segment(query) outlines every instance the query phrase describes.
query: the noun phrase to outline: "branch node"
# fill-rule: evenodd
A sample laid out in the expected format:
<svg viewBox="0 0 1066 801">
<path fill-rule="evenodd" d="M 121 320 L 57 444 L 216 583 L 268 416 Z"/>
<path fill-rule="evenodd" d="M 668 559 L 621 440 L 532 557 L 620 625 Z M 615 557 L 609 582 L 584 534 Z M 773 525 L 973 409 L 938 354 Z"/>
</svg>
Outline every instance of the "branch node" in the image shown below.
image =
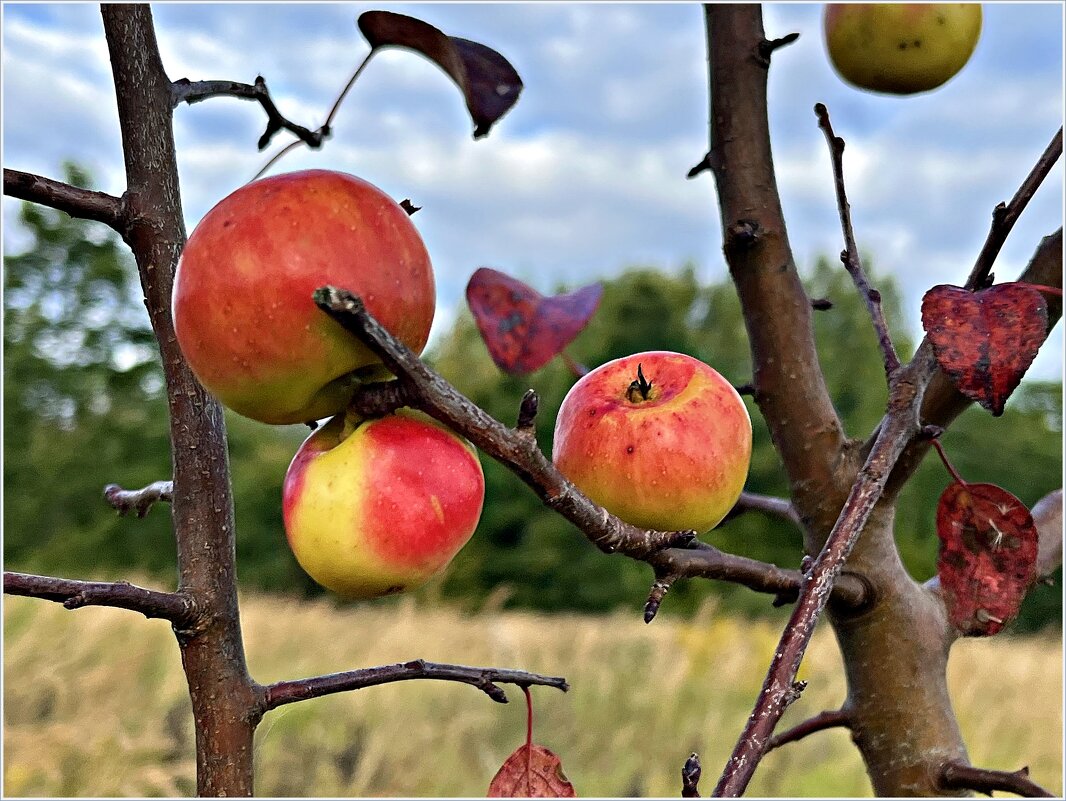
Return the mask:
<svg viewBox="0 0 1066 801">
<path fill-rule="evenodd" d="M 535 420 L 539 407 L 539 397 L 535 390 L 531 388 L 526 391 L 521 402 L 517 422 L 516 429 L 519 434 L 528 437 L 533 435 L 535 428 Z"/>
<path fill-rule="evenodd" d="M 770 40 L 764 39 L 757 44 L 757 59 L 763 66 L 769 68 L 771 61 L 771 57 L 776 50 L 791 44 L 799 38 L 800 34 L 797 31 L 776 39 Z"/>
<path fill-rule="evenodd" d="M 759 226 L 756 221 L 741 219 L 729 226 L 726 232 L 726 248 L 730 250 L 739 249 L 748 249 L 754 246 L 758 240 Z"/>
<path fill-rule="evenodd" d="M 644 609 L 643 619 L 646 624 L 650 624 L 655 617 L 659 609 L 663 599 L 678 576 L 675 574 L 657 574 L 656 580 L 653 584 L 649 593 Z"/>
<path fill-rule="evenodd" d="M 829 298 L 820 298 L 818 299 L 811 299 L 810 302 L 811 308 L 817 311 L 826 311 L 832 309 L 834 304 Z"/>
<path fill-rule="evenodd" d="M 701 775 L 702 770 L 699 755 L 693 752 L 683 765 L 681 773 L 682 783 L 682 797 L 687 798 L 697 798 L 701 797 L 698 789 L 698 785 Z"/>
</svg>

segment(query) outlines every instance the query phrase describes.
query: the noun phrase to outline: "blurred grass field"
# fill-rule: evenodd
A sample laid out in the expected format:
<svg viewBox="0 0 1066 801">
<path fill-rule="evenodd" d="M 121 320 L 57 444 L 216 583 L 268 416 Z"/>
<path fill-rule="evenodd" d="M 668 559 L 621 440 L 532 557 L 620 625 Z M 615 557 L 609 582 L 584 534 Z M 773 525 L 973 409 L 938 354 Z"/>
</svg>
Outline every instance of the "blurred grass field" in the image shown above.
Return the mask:
<svg viewBox="0 0 1066 801">
<path fill-rule="evenodd" d="M 549 616 L 506 612 L 468 616 L 446 608 L 418 606 L 412 600 L 339 609 L 327 601 L 303 602 L 279 597 L 245 596 L 241 604 L 251 674 L 264 682 L 414 659 L 526 669 L 568 677 L 570 693 L 534 687 L 535 739 L 558 753 L 579 796 L 678 796 L 680 767 L 692 750 L 702 754 L 705 785 L 715 782 L 756 696 L 783 622 L 752 622 L 716 615 L 710 606 L 688 622 L 664 617 L 647 627 L 637 616 Z M 192 721 L 176 647 L 168 624 L 110 608 L 66 611 L 55 603 L 7 596 L 4 607 L 4 796 L 183 796 L 195 793 Z M 510 705 L 497 705 L 472 687 L 416 680 L 286 706 L 269 714 L 258 729 L 256 744 L 257 794 L 269 796 L 483 796 L 493 773 L 524 737 L 525 712 L 520 691 L 508 686 Z M 1027 763 L 1035 780 L 1062 794 L 1062 651 L 1059 637 L 1002 638 L 957 644 L 952 663 L 951 688 L 972 760 L 981 766 L 1013 770 Z M 747 794 L 755 796 L 869 796 L 870 790 L 861 761 L 844 731 L 829 731 L 773 752 L 763 762 Z M 782 721 L 785 727 L 842 701 L 845 683 L 832 634 L 820 627 L 800 672 L 810 686 Z"/>
</svg>

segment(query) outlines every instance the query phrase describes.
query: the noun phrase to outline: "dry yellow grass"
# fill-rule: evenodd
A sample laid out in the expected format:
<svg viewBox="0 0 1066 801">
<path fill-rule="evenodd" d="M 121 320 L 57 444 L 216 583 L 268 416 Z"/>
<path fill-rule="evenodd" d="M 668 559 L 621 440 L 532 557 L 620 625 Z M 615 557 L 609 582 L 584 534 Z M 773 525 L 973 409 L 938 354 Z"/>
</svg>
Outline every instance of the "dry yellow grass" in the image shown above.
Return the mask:
<svg viewBox="0 0 1066 801">
<path fill-rule="evenodd" d="M 677 796 L 681 764 L 692 750 L 702 754 L 707 784 L 715 781 L 757 693 L 781 625 L 716 616 L 710 607 L 688 623 L 662 618 L 649 627 L 635 617 L 560 617 L 507 613 L 469 617 L 448 609 L 417 607 L 412 601 L 338 609 L 328 603 L 245 596 L 242 613 L 251 672 L 261 683 L 420 657 L 436 661 L 520 668 L 567 676 L 573 687 L 569 694 L 535 687 L 535 739 L 559 753 L 580 796 Z M 94 608 L 71 613 L 52 603 L 8 597 L 4 614 L 4 796 L 169 796 L 193 794 L 195 788 L 191 722 L 176 646 L 166 624 L 121 611 Z M 522 741 L 525 715 L 520 692 L 509 687 L 512 703 L 502 707 L 466 685 L 421 681 L 388 685 L 284 707 L 269 714 L 256 735 L 257 793 L 275 796 L 479 796 L 506 756 Z M 951 681 L 961 724 L 975 763 L 1010 770 L 1029 763 L 1035 778 L 1057 794 L 1062 791 L 1062 653 L 1059 639 L 1004 639 L 961 642 L 954 657 Z M 749 795 L 869 795 L 861 760 L 843 731 L 830 731 L 770 754 L 757 773 Z M 840 703 L 845 687 L 832 634 L 819 630 L 800 673 L 811 683 L 783 725 Z"/>
</svg>

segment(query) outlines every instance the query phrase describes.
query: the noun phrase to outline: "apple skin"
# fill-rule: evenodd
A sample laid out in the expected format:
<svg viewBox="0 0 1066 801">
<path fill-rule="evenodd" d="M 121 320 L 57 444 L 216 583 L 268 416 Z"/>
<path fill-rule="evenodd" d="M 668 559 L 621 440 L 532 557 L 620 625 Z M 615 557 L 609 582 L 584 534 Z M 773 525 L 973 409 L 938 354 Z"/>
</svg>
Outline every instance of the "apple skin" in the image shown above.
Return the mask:
<svg viewBox="0 0 1066 801">
<path fill-rule="evenodd" d="M 419 354 L 426 343 L 435 310 L 435 286 L 429 256 L 407 213 L 382 191 L 355 176 L 324 170 L 310 170 L 269 177 L 247 184 L 223 199 L 201 220 L 185 246 L 174 280 L 173 313 L 177 339 L 194 374 L 222 403 L 242 415 L 274 425 L 318 420 L 343 410 L 351 396 L 352 372 L 379 363 L 379 359 L 314 305 L 312 292 L 324 284 L 340 286 L 361 296 L 370 312 L 392 333 Z"/>
<path fill-rule="evenodd" d="M 646 529 L 706 531 L 719 523 L 737 501 L 747 477 L 752 447 L 752 425 L 744 403 L 730 383 L 711 367 L 685 354 L 654 350 L 608 362 L 585 375 L 571 389 L 562 403 L 554 433 L 553 460 L 561 473 L 589 497 L 622 520 Z M 629 390 L 640 365 L 651 387 L 647 400 Z"/>
<path fill-rule="evenodd" d="M 974 51 L 982 26 L 981 4 L 884 4 L 826 4 L 824 19 L 825 40 L 831 61 L 842 78 L 857 87 L 878 92 L 904 95 L 927 91 L 941 86 L 961 70 Z"/>
<path fill-rule="evenodd" d="M 472 536 L 480 517 L 484 499 L 484 480 L 480 462 L 471 444 L 422 413 L 405 409 L 384 417 L 352 422 L 339 415 L 314 432 L 301 446 L 288 469 L 283 486 L 283 519 L 288 542 L 300 566 L 320 585 L 344 597 L 354 599 L 378 597 L 417 588 L 442 569 Z"/>
</svg>

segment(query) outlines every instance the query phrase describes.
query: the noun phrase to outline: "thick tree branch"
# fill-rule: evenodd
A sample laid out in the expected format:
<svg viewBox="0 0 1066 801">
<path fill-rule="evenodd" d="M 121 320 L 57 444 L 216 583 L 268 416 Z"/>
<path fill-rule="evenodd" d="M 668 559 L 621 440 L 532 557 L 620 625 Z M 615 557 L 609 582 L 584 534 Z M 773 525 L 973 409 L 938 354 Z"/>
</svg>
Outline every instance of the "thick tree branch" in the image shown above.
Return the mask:
<svg viewBox="0 0 1066 801">
<path fill-rule="evenodd" d="M 420 679 L 442 680 L 465 683 L 480 689 L 496 702 L 507 703 L 506 693 L 497 684 L 503 683 L 526 687 L 534 685 L 553 687 L 566 692 L 570 687 L 564 678 L 547 676 L 515 670 L 434 663 L 419 659 L 407 662 L 276 683 L 264 688 L 264 711 L 287 704 L 331 694 L 370 687 L 393 682 Z"/>
<path fill-rule="evenodd" d="M 362 301 L 346 290 L 325 286 L 314 293 L 318 306 L 373 351 L 399 380 L 364 386 L 353 398 L 351 405 L 357 412 L 382 414 L 406 404 L 420 409 L 471 441 L 479 448 L 508 468 L 536 492 L 543 502 L 575 525 L 605 553 L 619 553 L 649 563 L 659 574 L 680 577 L 700 577 L 731 581 L 784 598 L 794 598 L 801 584 L 801 573 L 728 553 L 694 540 L 694 532 L 662 532 L 643 530 L 618 519 L 586 497 L 564 477 L 544 455 L 529 431 L 510 429 L 478 407 L 381 326 L 366 309 Z M 866 597 L 866 586 L 852 577 L 842 585 L 834 601 L 849 607 L 861 606 Z"/>
<path fill-rule="evenodd" d="M 1055 797 L 1054 795 L 1030 780 L 1028 766 L 1012 772 L 982 769 L 958 762 L 949 762 L 942 767 L 940 778 L 940 786 L 946 790 L 973 790 L 991 795 L 992 791 L 1003 791 L 1010 792 L 1022 797 Z"/>
<path fill-rule="evenodd" d="M 181 592 L 160 592 L 139 587 L 126 582 L 92 582 L 12 572 L 4 572 L 4 594 L 39 598 L 61 603 L 68 609 L 75 609 L 87 606 L 107 606 L 126 609 L 140 613 L 149 618 L 162 618 L 170 621 L 179 629 L 189 628 L 197 618 L 196 607 L 191 597 Z"/>
<path fill-rule="evenodd" d="M 880 293 L 871 287 L 861 263 L 855 238 L 843 175 L 843 156 L 845 141 L 834 133 L 827 108 L 819 102 L 815 107 L 815 113 L 818 119 L 819 127 L 824 133 L 830 152 L 838 209 L 846 248 L 840 254 L 841 260 L 860 292 L 871 316 L 883 358 L 887 377 L 890 381 L 901 365 L 893 345 L 883 312 Z"/>
<path fill-rule="evenodd" d="M 758 5 L 706 4 L 705 9 L 710 71 L 710 151 L 705 161 L 715 176 L 726 260 L 739 295 L 752 351 L 754 396 L 789 476 L 791 496 L 801 514 L 812 522 L 812 530 L 823 534 L 831 528 L 850 484 L 841 468 L 846 440 L 820 368 L 811 323 L 811 305 L 798 274 L 790 246 L 773 167 L 767 112 L 767 68 L 761 10 Z M 821 545 L 810 542 L 812 552 Z"/>
<path fill-rule="evenodd" d="M 66 213 L 73 217 L 103 222 L 124 237 L 127 223 L 124 199 L 101 192 L 79 188 L 59 181 L 12 169 L 4 168 L 4 195 L 43 205 Z"/>
<path fill-rule="evenodd" d="M 213 97 L 227 96 L 259 102 L 268 117 L 267 128 L 256 145 L 260 151 L 267 147 L 276 133 L 284 129 L 297 136 L 299 140 L 314 149 L 320 148 L 325 140 L 329 138 L 331 131 L 328 123 L 314 131 L 294 123 L 281 114 L 273 100 L 262 76 L 257 76 L 254 85 L 224 80 L 194 81 L 185 78 L 174 81 L 171 86 L 172 104 L 175 108 L 183 102 L 190 104 L 201 102 Z"/>
<path fill-rule="evenodd" d="M 155 503 L 160 502 L 169 503 L 173 501 L 173 481 L 158 481 L 138 490 L 125 490 L 115 484 L 110 484 L 104 487 L 104 496 L 107 502 L 122 515 L 134 512 L 141 518 L 145 517 L 148 512 Z"/>
<path fill-rule="evenodd" d="M 771 738 L 766 747 L 765 752 L 771 751 L 779 747 L 804 738 L 811 734 L 832 728 L 849 726 L 849 716 L 842 710 L 833 710 L 820 713 L 806 720 L 786 731 Z"/>
</svg>

